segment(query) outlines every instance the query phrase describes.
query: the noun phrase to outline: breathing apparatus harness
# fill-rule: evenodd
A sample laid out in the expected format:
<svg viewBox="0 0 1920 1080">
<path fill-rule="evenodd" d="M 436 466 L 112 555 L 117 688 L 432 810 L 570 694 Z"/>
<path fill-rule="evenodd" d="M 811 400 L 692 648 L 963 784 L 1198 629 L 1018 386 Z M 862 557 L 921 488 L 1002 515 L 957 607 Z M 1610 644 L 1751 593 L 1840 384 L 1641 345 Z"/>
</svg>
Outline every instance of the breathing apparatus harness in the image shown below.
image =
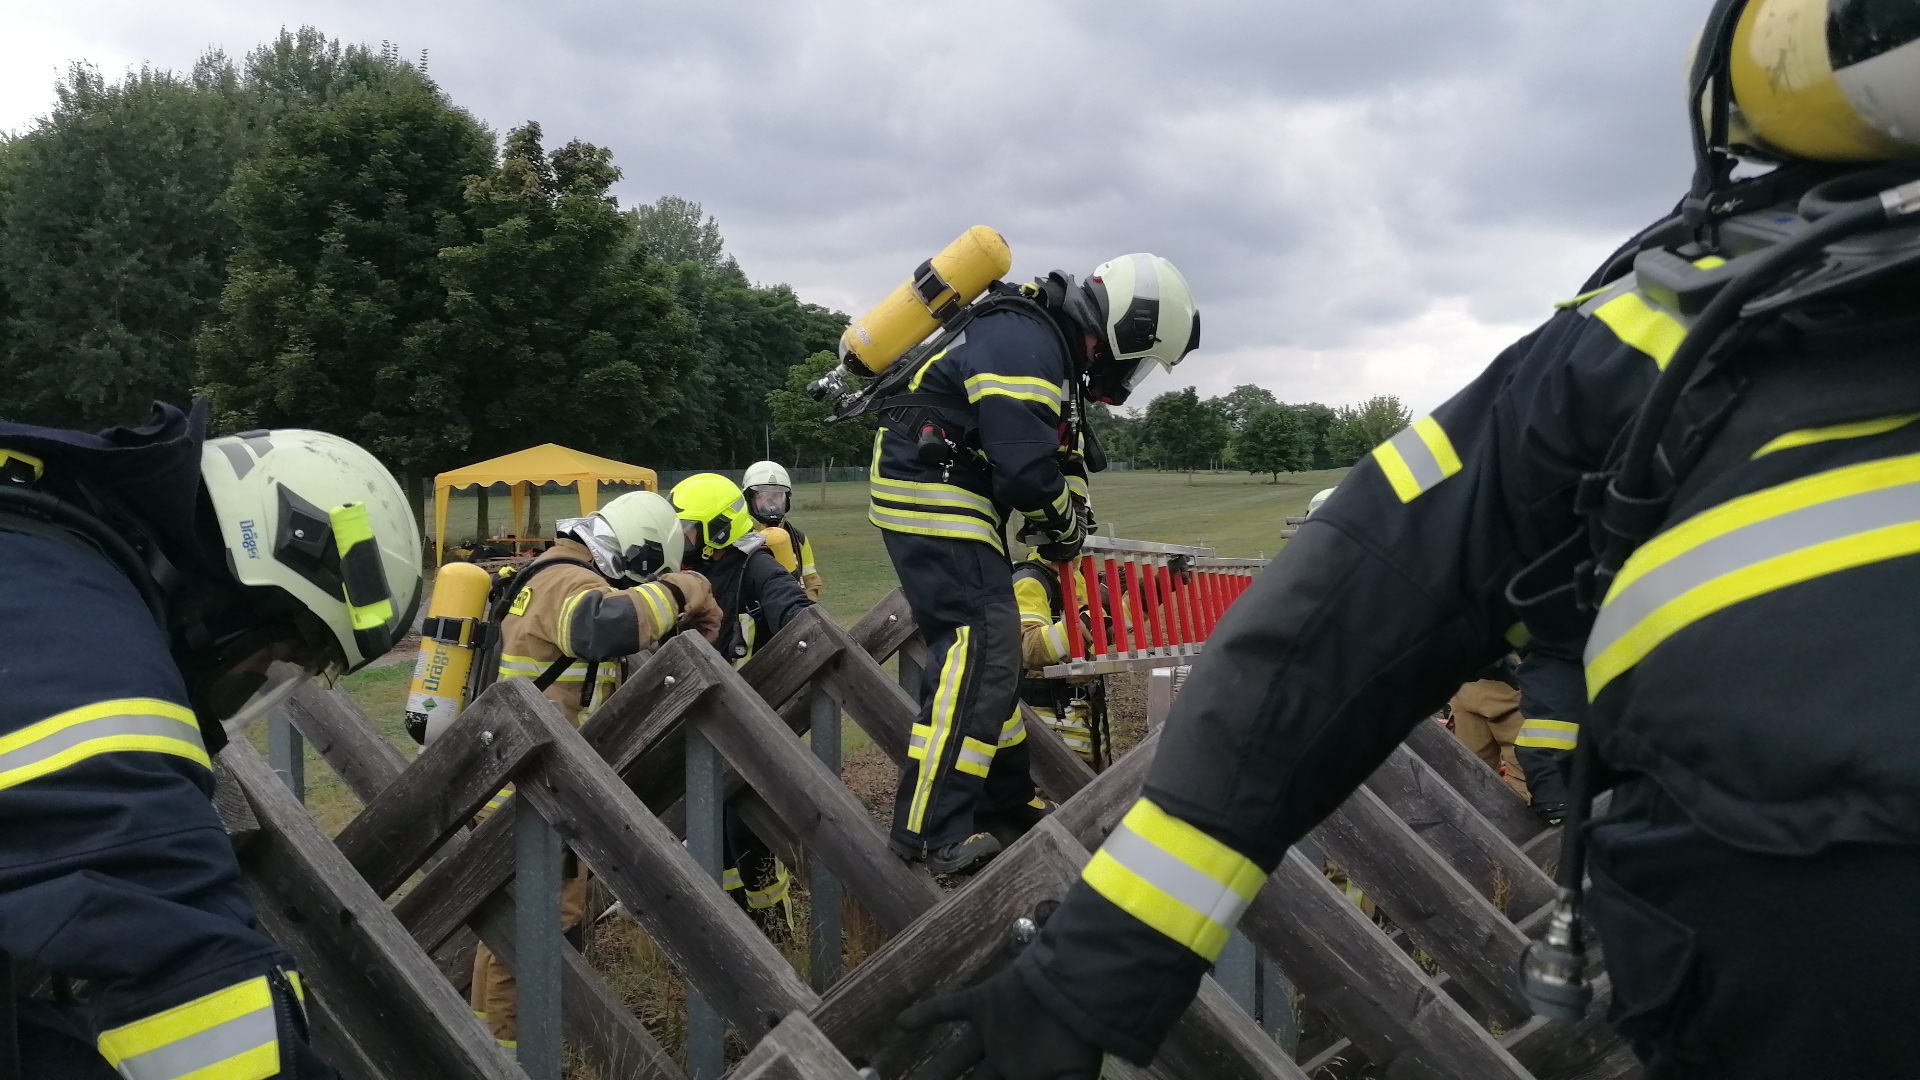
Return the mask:
<svg viewBox="0 0 1920 1080">
<path fill-rule="evenodd" d="M 909 350 L 880 376 L 858 390 L 848 390 L 844 369 L 838 369 L 807 387 L 816 400 L 834 400 L 835 407 L 828 424 L 876 412 L 916 433 L 916 458 L 925 466 L 941 468 L 944 482 L 959 463 L 986 464 L 973 427 L 946 423 L 950 416 L 970 417 L 973 404 L 963 395 L 907 390 L 928 357 L 936 356 L 957 343 L 973 320 L 996 311 L 1013 311 L 1039 322 L 1050 330 L 1070 360 L 1069 386 L 1064 396 L 1061 434 L 1063 446 L 1084 446 L 1089 472 L 1103 471 L 1106 461 L 1090 424 L 1085 421 L 1083 401 L 1093 365 L 1066 327 L 1097 328 L 1098 316 L 1071 276 L 1058 271 L 1016 288 L 997 281 L 990 284 L 981 298 L 964 307 L 952 302 L 934 312 L 942 329 L 929 341 Z"/>
<path fill-rule="evenodd" d="M 1733 32 L 1747 0 L 1720 0 L 1713 11 L 1691 78 L 1695 104 L 1708 98 L 1707 115 L 1690 108 L 1696 157 L 1694 184 L 1676 219 L 1648 232 L 1636 250 L 1621 252 L 1602 273 L 1604 279 L 1629 257 L 1639 287 L 1695 321 L 1653 385 L 1603 471 L 1583 476 L 1574 505 L 1586 525 L 1512 579 L 1505 595 L 1531 630 L 1567 640 L 1580 639 L 1630 555 L 1661 529 L 1675 496 L 1734 402 L 1722 400 L 1677 441 L 1668 433 L 1682 398 L 1788 308 L 1920 263 L 1920 186 L 1912 166 L 1841 170 L 1812 163 L 1787 165 L 1753 181 L 1731 181 L 1735 159 L 1725 146 L 1731 95 L 1726 72 Z M 1544 936 L 1530 945 L 1521 961 L 1521 988 L 1539 1015 L 1570 1022 L 1581 1019 L 1590 1001 L 1581 908 L 1586 853 L 1584 831 L 1601 768 L 1593 739 L 1582 737 L 1573 754 L 1571 799 L 1564 830 L 1554 906 Z M 1755 213 L 1800 191 L 1799 216 Z M 1726 260 L 1706 270 L 1694 264 L 1709 254 Z M 1871 243 L 1844 243 L 1875 232 Z"/>
</svg>

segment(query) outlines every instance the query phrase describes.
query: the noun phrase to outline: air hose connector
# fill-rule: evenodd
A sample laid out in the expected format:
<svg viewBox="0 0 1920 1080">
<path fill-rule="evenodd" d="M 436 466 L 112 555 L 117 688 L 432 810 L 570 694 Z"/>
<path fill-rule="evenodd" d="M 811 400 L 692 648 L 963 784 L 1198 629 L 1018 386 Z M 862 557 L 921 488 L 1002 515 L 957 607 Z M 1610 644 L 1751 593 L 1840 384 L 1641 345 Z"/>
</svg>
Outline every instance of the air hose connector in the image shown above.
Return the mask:
<svg viewBox="0 0 1920 1080">
<path fill-rule="evenodd" d="M 1579 900 L 1571 889 L 1558 888 L 1544 937 L 1531 943 L 1523 954 L 1520 967 L 1521 990 L 1536 1014 L 1552 1020 L 1572 1023 L 1583 1019 L 1594 993 L 1585 976 L 1587 961 L 1581 926 Z"/>
</svg>

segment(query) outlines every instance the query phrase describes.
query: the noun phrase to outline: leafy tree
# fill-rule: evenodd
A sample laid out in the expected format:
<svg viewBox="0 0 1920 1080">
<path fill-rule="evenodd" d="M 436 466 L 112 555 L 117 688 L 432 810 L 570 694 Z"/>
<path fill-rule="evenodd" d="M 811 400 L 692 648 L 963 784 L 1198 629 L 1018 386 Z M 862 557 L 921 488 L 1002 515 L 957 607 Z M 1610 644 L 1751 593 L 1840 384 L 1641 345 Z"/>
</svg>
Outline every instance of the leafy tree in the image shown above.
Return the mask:
<svg viewBox="0 0 1920 1080">
<path fill-rule="evenodd" d="M 769 393 L 767 399 L 774 434 L 796 463 L 817 462 L 824 468 L 835 462 L 854 463 L 865 462 L 870 454 L 878 421 L 873 414 L 828 425 L 829 406 L 816 401 L 804 391 L 807 384 L 824 375 L 838 365 L 836 353 L 821 350 L 790 369 L 783 387 Z"/>
<path fill-rule="evenodd" d="M 1180 391 L 1161 394 L 1148 404 L 1144 421 L 1148 439 L 1161 465 L 1184 469 L 1191 473 L 1194 469 L 1209 466 L 1228 445 L 1232 431 L 1221 412 L 1200 400 L 1193 386 Z"/>
<path fill-rule="evenodd" d="M 257 143 L 258 134 L 234 67 L 222 54 L 210 53 L 185 77 L 145 68 L 112 85 L 91 67 L 75 64 L 56 88 L 56 107 L 26 134 L 8 142 L 0 159 L 0 290 L 7 298 L 0 327 L 0 416 L 58 426 L 94 427 L 141 419 L 155 397 L 182 400 L 193 383 L 192 335 L 217 306 L 236 229 L 220 203 L 236 165 Z"/>
<path fill-rule="evenodd" d="M 407 352 L 440 370 L 469 372 L 465 381 L 451 388 L 459 413 L 476 421 L 464 448 L 468 457 L 493 456 L 544 441 L 561 441 L 610 456 L 653 456 L 675 445 L 674 417 L 662 405 L 662 396 L 701 363 L 697 323 L 679 304 L 669 273 L 630 245 L 630 226 L 608 191 L 621 175 L 608 150 L 576 140 L 546 153 L 538 124 L 529 123 L 507 134 L 499 165 L 466 180 L 463 207 L 469 240 L 441 248 L 432 269 L 445 294 L 443 315 L 423 322 L 406 341 Z M 424 463 L 432 452 L 428 447 L 394 448 Z"/>
<path fill-rule="evenodd" d="M 1311 462 L 1309 468 L 1317 470 L 1334 468 L 1335 464 L 1327 446 L 1327 438 L 1335 417 L 1335 410 L 1319 403 L 1306 403 L 1288 406 L 1298 413 L 1309 430 L 1309 444 L 1311 448 Z"/>
<path fill-rule="evenodd" d="M 1274 394 L 1266 388 L 1251 384 L 1244 384 L 1235 387 L 1227 394 L 1209 401 L 1215 403 L 1235 432 L 1240 432 L 1258 410 L 1279 404 Z"/>
<path fill-rule="evenodd" d="M 1327 436 L 1327 449 L 1336 466 L 1350 466 L 1371 450 L 1410 424 L 1412 420 L 1410 412 L 1395 395 L 1381 395 L 1370 399 L 1358 406 L 1344 406 L 1338 410 Z"/>
<path fill-rule="evenodd" d="M 326 429 L 359 441 L 413 481 L 406 487 L 417 498 L 420 478 L 457 459 L 473 437 L 472 414 L 463 405 L 463 389 L 502 376 L 437 347 L 447 300 L 437 253 L 468 242 L 466 179 L 493 172 L 493 140 L 486 130 L 415 69 L 389 62 L 380 81 L 351 87 L 330 105 L 290 113 L 276 125 L 262 154 L 239 169 L 230 195 L 241 237 L 220 302 L 222 319 L 200 333 L 201 380 L 216 396 L 216 421 L 223 429 L 296 424 Z"/>
<path fill-rule="evenodd" d="M 638 238 L 652 257 L 669 264 L 689 262 L 709 271 L 737 264 L 724 251 L 724 240 L 717 221 L 712 215 L 705 215 L 701 204 L 674 195 L 665 195 L 651 205 L 637 207 L 630 211 Z"/>
<path fill-rule="evenodd" d="M 1088 405 L 1086 416 L 1088 423 L 1108 460 L 1114 462 L 1131 462 L 1148 457 L 1144 442 L 1144 422 L 1141 418 L 1121 415 L 1104 403 L 1095 402 Z"/>
<path fill-rule="evenodd" d="M 1276 484 L 1281 471 L 1299 471 L 1312 466 L 1311 428 L 1305 416 L 1290 406 L 1274 404 L 1257 408 L 1249 415 L 1235 438 L 1235 460 L 1250 473 L 1270 472 Z"/>
</svg>

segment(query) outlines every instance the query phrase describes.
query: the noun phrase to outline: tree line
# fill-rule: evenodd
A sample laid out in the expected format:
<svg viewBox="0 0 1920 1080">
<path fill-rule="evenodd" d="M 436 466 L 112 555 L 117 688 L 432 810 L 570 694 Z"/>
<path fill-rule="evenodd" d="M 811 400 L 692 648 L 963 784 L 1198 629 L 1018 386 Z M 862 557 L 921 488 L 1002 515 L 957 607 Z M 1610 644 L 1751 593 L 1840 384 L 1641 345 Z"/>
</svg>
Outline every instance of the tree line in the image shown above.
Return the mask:
<svg viewBox="0 0 1920 1080">
<path fill-rule="evenodd" d="M 1099 406 L 1092 413 L 1093 424 L 1110 459 L 1185 471 L 1225 467 L 1272 475 L 1277 483 L 1279 473 L 1352 466 L 1373 448 L 1411 423 L 1411 413 L 1395 395 L 1376 396 L 1361 404 L 1332 408 L 1318 403 L 1286 404 L 1265 388 L 1246 383 L 1221 396 L 1201 399 L 1194 387 L 1161 394 L 1128 417 Z"/>
<path fill-rule="evenodd" d="M 789 370 L 836 341 L 845 315 L 802 302 L 787 285 L 754 285 L 726 250 L 717 222 L 684 198 L 623 210 L 609 191 L 622 174 L 608 149 L 576 140 L 550 149 L 533 121 L 497 137 L 394 48 L 346 45 L 303 27 L 233 60 L 211 51 L 186 74 L 143 69 L 114 82 L 79 64 L 57 85 L 54 109 L 25 132 L 0 140 L 0 418 L 83 429 L 142 420 L 151 401 L 212 394 L 219 431 L 278 425 L 319 427 L 359 440 L 401 474 L 415 478 L 544 441 L 674 467 L 743 467 L 774 440 L 768 394 L 786 383 Z"/>
</svg>

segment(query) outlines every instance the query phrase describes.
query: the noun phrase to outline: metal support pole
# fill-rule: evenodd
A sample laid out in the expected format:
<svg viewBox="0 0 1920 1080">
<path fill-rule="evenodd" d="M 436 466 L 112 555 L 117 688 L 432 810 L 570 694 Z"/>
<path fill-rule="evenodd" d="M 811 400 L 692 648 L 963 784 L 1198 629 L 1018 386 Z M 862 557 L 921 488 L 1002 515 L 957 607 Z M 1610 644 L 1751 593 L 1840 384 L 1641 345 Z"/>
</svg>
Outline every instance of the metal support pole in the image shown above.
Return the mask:
<svg viewBox="0 0 1920 1080">
<path fill-rule="evenodd" d="M 1148 676 L 1147 713 L 1146 717 L 1149 730 L 1156 728 L 1164 721 L 1172 706 L 1174 695 L 1174 668 L 1168 667 L 1149 669 Z"/>
<path fill-rule="evenodd" d="M 1236 930 L 1229 938 L 1214 965 L 1214 978 L 1251 1018 L 1257 1015 L 1257 954 L 1250 941 Z"/>
<path fill-rule="evenodd" d="M 566 947 L 560 927 L 563 847 L 556 830 L 539 815 L 527 799 L 513 799 L 516 852 L 516 962 L 518 1045 L 517 1060 L 529 1080 L 562 1080 L 562 949 Z"/>
<path fill-rule="evenodd" d="M 920 664 L 909 657 L 905 649 L 901 649 L 897 654 L 899 684 L 913 702 L 917 705 L 921 703 L 922 684 L 922 669 Z"/>
<path fill-rule="evenodd" d="M 268 716 L 268 757 L 270 766 L 292 792 L 297 800 L 304 802 L 305 793 L 304 772 L 304 748 L 302 736 L 282 712 L 276 711 Z"/>
<path fill-rule="evenodd" d="M 718 751 L 698 728 L 689 728 L 686 737 L 685 765 L 686 769 L 686 840 L 689 853 L 718 886 L 724 871 L 724 834 L 723 761 Z M 719 1080 L 724 1070 L 725 1023 L 718 1011 L 688 987 L 687 1068 L 688 1080 Z"/>
<path fill-rule="evenodd" d="M 813 989 L 823 994 L 841 977 L 843 969 L 843 918 L 841 885 L 822 860 L 810 856 L 808 860 L 808 878 L 811 908 L 810 931 L 810 972 Z M 842 767 L 841 718 L 839 706 L 823 687 L 816 684 L 810 693 L 811 746 L 816 757 L 837 777 Z"/>
<path fill-rule="evenodd" d="M 1298 1058 L 1301 1032 L 1294 1005 L 1297 995 L 1294 989 L 1275 965 L 1261 959 L 1257 967 L 1261 1025 L 1289 1057 Z"/>
</svg>

